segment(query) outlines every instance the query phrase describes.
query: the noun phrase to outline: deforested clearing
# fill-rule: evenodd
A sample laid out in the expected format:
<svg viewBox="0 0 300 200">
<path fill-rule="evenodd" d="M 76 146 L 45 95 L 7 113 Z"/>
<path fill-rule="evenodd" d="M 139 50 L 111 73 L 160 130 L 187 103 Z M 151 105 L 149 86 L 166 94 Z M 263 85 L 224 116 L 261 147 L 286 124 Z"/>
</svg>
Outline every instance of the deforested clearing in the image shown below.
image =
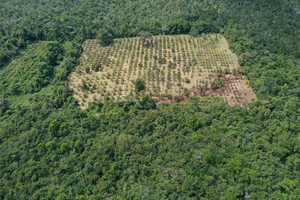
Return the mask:
<svg viewBox="0 0 300 200">
<path fill-rule="evenodd" d="M 69 85 L 73 93 L 74 97 L 78 100 L 81 107 L 86 108 L 89 102 L 103 100 L 108 97 L 114 101 L 127 100 L 132 100 L 136 98 L 135 84 L 135 80 L 140 79 L 145 83 L 145 88 L 142 93 L 149 94 L 158 102 L 176 102 L 186 99 L 191 96 L 219 96 L 231 105 L 238 105 L 242 106 L 257 99 L 249 85 L 249 81 L 240 74 L 240 69 L 237 56 L 232 53 L 226 40 L 221 34 L 211 34 L 194 37 L 187 35 L 182 35 L 170 36 L 162 35 L 149 37 L 146 40 L 140 37 L 131 38 L 115 39 L 113 44 L 107 47 L 101 46 L 97 40 L 86 40 L 83 45 L 83 52 L 80 59 L 80 63 L 71 75 L 69 81 Z"/>
</svg>

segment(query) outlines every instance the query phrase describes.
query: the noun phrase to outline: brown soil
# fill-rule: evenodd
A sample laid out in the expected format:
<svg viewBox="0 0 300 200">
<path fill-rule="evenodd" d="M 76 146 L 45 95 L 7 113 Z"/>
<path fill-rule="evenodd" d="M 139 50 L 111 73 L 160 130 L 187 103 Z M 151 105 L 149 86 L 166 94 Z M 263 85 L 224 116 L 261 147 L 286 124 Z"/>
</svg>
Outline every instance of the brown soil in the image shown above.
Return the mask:
<svg viewBox="0 0 300 200">
<path fill-rule="evenodd" d="M 116 39 L 113 45 L 106 47 L 101 47 L 97 40 L 86 40 L 83 45 L 83 52 L 80 59 L 80 63 L 71 74 L 69 80 L 69 85 L 74 97 L 78 100 L 81 108 L 87 108 L 89 102 L 104 100 L 105 96 L 109 96 L 112 100 L 130 100 L 134 93 L 134 86 L 133 82 L 138 78 L 144 79 L 146 86 L 146 93 L 154 97 L 158 103 L 163 102 L 176 102 L 188 99 L 188 96 L 219 96 L 231 105 L 243 105 L 257 99 L 256 96 L 247 84 L 247 80 L 243 79 L 241 75 L 233 75 L 239 71 L 238 57 L 229 49 L 229 45 L 226 39 L 221 35 L 212 34 L 199 37 L 192 37 L 188 35 L 167 36 L 163 35 L 153 37 L 153 41 L 149 47 L 144 47 L 139 38 L 132 38 Z M 210 87 L 212 82 L 216 80 L 220 75 L 225 73 L 228 75 L 222 75 L 225 83 L 223 87 L 217 90 L 211 90 L 197 89 Z M 92 70 L 92 65 L 96 61 L 101 63 L 101 70 L 97 71 Z M 181 95 L 187 90 L 190 92 L 187 96 Z M 160 96 L 168 96 L 169 98 L 165 98 Z M 89 72 L 85 71 L 88 67 Z"/>
<path fill-rule="evenodd" d="M 225 82 L 224 86 L 220 88 L 215 90 L 209 89 L 198 89 L 194 88 L 186 95 L 183 94 L 171 97 L 172 98 L 156 98 L 155 100 L 157 104 L 164 103 L 175 103 L 184 102 L 188 100 L 189 98 L 194 96 L 199 97 L 222 97 L 225 102 L 232 106 L 238 105 L 243 107 L 244 106 L 248 103 L 254 102 L 258 99 L 257 98 L 255 94 L 251 88 L 247 84 L 247 80 L 244 79 L 241 74 L 237 75 L 233 75 L 227 74 L 229 75 L 223 75 Z"/>
</svg>

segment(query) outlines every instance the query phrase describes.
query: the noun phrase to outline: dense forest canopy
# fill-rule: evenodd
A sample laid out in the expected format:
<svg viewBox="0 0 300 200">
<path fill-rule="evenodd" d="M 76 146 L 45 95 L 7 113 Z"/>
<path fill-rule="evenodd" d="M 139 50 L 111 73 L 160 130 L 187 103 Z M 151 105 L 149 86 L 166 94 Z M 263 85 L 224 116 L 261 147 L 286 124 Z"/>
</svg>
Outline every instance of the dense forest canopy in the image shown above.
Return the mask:
<svg viewBox="0 0 300 200">
<path fill-rule="evenodd" d="M 300 5 L 298 0 L 237 0 L 186 0 L 182 1 L 156 0 L 152 1 L 140 0 L 92 0 L 86 1 L 60 0 L 0 0 L 0 199 L 300 199 L 299 153 L 300 73 Z M 185 103 L 155 105 L 147 95 L 136 102 L 113 102 L 107 99 L 103 102 L 92 103 L 87 110 L 81 110 L 72 95 L 68 86 L 68 77 L 77 64 L 82 51 L 81 46 L 85 39 L 93 39 L 105 34 L 112 38 L 136 37 L 140 31 L 147 31 L 155 35 L 199 34 L 220 33 L 228 39 L 231 48 L 239 57 L 240 64 L 259 100 L 244 107 L 231 107 L 218 98 L 192 98 Z"/>
</svg>

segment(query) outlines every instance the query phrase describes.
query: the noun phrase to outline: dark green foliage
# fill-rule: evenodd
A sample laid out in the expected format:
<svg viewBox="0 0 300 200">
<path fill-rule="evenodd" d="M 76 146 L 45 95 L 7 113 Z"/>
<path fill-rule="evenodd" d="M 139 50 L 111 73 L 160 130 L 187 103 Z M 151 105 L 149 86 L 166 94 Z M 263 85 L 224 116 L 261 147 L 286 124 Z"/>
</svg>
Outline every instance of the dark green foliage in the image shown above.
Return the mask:
<svg viewBox="0 0 300 200">
<path fill-rule="evenodd" d="M 141 79 L 137 78 L 139 79 L 136 79 L 134 83 L 135 87 L 135 93 L 138 93 L 144 90 L 145 90 L 145 82 Z"/>
<path fill-rule="evenodd" d="M 58 42 L 50 42 L 52 43 L 48 43 L 46 48 L 48 48 L 48 50 L 45 55 L 45 59 L 48 65 L 54 66 L 58 64 L 57 63 L 59 55 L 61 55 L 62 51 L 62 49 L 60 45 L 59 46 Z"/>
<path fill-rule="evenodd" d="M 7 108 L 7 101 L 5 99 L 1 99 L 0 97 L 0 116 L 3 115 Z"/>
<path fill-rule="evenodd" d="M 89 73 L 90 72 L 90 68 L 88 67 L 86 67 L 85 70 L 86 73 Z"/>
<path fill-rule="evenodd" d="M 84 91 L 88 91 L 89 89 L 89 88 L 84 80 L 83 82 L 82 80 L 82 84 L 81 89 Z"/>
<path fill-rule="evenodd" d="M 103 104 L 101 111 L 97 112 L 97 116 L 86 116 L 93 114 L 94 110 L 82 111 L 73 108 L 53 109 L 36 112 L 41 113 L 35 116 L 31 115 L 32 111 L 15 112 L 16 118 L 12 118 L 11 124 L 19 121 L 17 130 L 9 129 L 9 124 L 5 125 L 1 135 L 1 152 L 13 152 L 14 154 L 2 154 L 1 179 L 3 185 L 0 189 L 1 195 L 8 199 L 12 199 L 16 196 L 21 196 L 33 198 L 37 195 L 45 197 L 44 191 L 50 192 L 52 198 L 62 198 L 73 199 L 83 196 L 87 198 L 105 198 L 109 196 L 119 196 L 123 199 L 145 195 L 152 199 L 166 199 L 165 194 L 176 197 L 217 198 L 249 195 L 253 198 L 270 198 L 287 195 L 292 199 L 297 199 L 299 181 L 297 169 L 299 160 L 296 150 L 297 146 L 296 113 L 293 106 L 299 107 L 299 102 L 288 101 L 280 101 L 273 99 L 269 102 L 259 102 L 255 105 L 249 105 L 249 109 L 236 107 L 230 107 L 220 100 L 209 98 L 200 99 L 194 98 L 184 104 L 162 104 L 155 109 L 141 110 L 139 105 L 146 105 L 139 102 L 137 107 L 126 103 L 113 104 L 109 102 Z M 50 123 L 61 136 L 62 125 L 58 126 L 58 121 L 65 124 L 70 128 L 57 141 L 56 136 L 44 137 Z M 79 192 L 75 190 L 70 194 L 68 188 L 84 182 L 90 183 L 83 188 L 93 187 L 94 193 Z M 24 192 L 35 187 L 32 181 L 39 185 L 43 190 Z M 28 119 L 41 121 L 31 128 Z M 18 134 L 27 126 L 28 134 Z M 282 112 L 289 113 L 290 119 L 287 126 L 286 115 Z M 51 193 L 51 187 L 58 188 L 59 192 Z M 273 108 L 277 104 L 284 104 L 281 108 Z M 14 179 L 14 172 L 21 175 Z M 147 102 L 151 99 L 146 97 L 143 101 Z M 266 187 L 270 188 L 270 192 L 265 192 Z M 6 192 L 10 187 L 12 194 Z M 279 173 L 282 171 L 290 172 L 286 174 Z M 59 119 L 52 119 L 55 114 Z M 15 134 L 14 138 L 7 134 Z M 161 181 L 162 177 L 168 182 Z M 48 184 L 41 184 L 44 180 Z M 122 186 L 127 183 L 126 189 Z"/>
<path fill-rule="evenodd" d="M 57 121 L 55 120 L 54 120 L 50 123 L 49 128 L 49 132 L 51 136 L 51 137 L 55 137 L 58 136 L 58 132 L 60 127 Z"/>
<path fill-rule="evenodd" d="M 20 57 L 16 59 L 14 63 L 11 63 L 5 67 L 0 71 L 0 91 L 5 94 L 12 95 L 24 94 L 37 92 L 45 86 L 50 83 L 54 76 L 54 65 L 57 65 L 58 56 L 61 55 L 61 49 L 56 42 L 40 42 L 34 44 L 30 46 L 28 50 L 22 52 Z"/>
<path fill-rule="evenodd" d="M 186 125 L 194 131 L 199 127 L 200 127 L 201 123 L 201 118 L 199 116 L 195 115 L 190 115 L 192 116 L 188 116 L 186 120 Z"/>
<path fill-rule="evenodd" d="M 157 108 L 156 107 L 156 105 L 154 101 L 151 97 L 147 95 L 147 96 L 142 97 L 142 98 L 138 103 L 138 107 L 143 110 L 148 110 Z"/>
<path fill-rule="evenodd" d="M 98 39 L 100 44 L 103 46 L 107 46 L 113 43 L 114 39 L 113 34 L 111 33 L 107 30 L 101 30 L 99 34 L 97 35 L 97 39 Z"/>
<path fill-rule="evenodd" d="M 273 1 L 259 0 L 231 1 L 227 0 L 213 1 L 173 1 L 159 0 L 154 2 L 134 1 L 85 1 L 34 1 L 11 0 L 1 2 L 0 41 L 0 199 L 222 199 L 288 199 L 295 200 L 300 198 L 299 155 L 299 115 L 300 111 L 299 66 L 299 46 L 298 22 L 299 10 L 298 1 Z M 107 38 L 118 37 L 136 36 L 142 29 L 157 34 L 185 34 L 193 32 L 195 26 L 200 33 L 221 33 L 228 39 L 231 49 L 238 55 L 243 72 L 248 78 L 260 100 L 243 108 L 227 106 L 220 98 L 193 98 L 184 103 L 155 105 L 151 97 L 145 97 L 137 102 L 114 102 L 110 101 L 93 103 L 87 110 L 80 110 L 68 87 L 68 75 L 77 64 L 83 39 L 96 37 L 98 30 L 110 30 Z"/>
<path fill-rule="evenodd" d="M 218 78 L 212 82 L 211 83 L 211 89 L 216 90 L 214 89 L 218 89 L 224 86 L 224 78 L 222 77 L 220 77 Z"/>
<path fill-rule="evenodd" d="M 183 93 L 185 96 L 189 96 L 189 90 L 186 88 L 184 88 L 183 91 Z"/>
</svg>

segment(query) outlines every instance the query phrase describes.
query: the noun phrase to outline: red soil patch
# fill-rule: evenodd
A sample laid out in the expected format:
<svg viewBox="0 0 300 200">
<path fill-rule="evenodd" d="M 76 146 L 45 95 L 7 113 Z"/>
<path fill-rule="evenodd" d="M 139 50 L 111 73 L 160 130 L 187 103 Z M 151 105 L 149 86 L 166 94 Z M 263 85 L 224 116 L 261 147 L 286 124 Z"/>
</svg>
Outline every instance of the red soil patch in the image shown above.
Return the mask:
<svg viewBox="0 0 300 200">
<path fill-rule="evenodd" d="M 181 94 L 168 98 L 157 98 L 156 101 L 159 104 L 164 102 L 167 103 L 176 103 L 186 101 L 191 97 L 193 96 L 202 97 L 222 97 L 225 102 L 232 106 L 238 105 L 243 107 L 244 106 L 249 103 L 253 102 L 257 100 L 257 98 L 250 86 L 248 86 L 246 81 L 242 76 L 241 74 L 237 75 L 233 75 L 229 74 L 227 75 L 223 75 L 224 81 L 224 86 L 221 88 L 215 90 L 211 89 L 200 89 L 192 88 L 187 95 Z"/>
</svg>

